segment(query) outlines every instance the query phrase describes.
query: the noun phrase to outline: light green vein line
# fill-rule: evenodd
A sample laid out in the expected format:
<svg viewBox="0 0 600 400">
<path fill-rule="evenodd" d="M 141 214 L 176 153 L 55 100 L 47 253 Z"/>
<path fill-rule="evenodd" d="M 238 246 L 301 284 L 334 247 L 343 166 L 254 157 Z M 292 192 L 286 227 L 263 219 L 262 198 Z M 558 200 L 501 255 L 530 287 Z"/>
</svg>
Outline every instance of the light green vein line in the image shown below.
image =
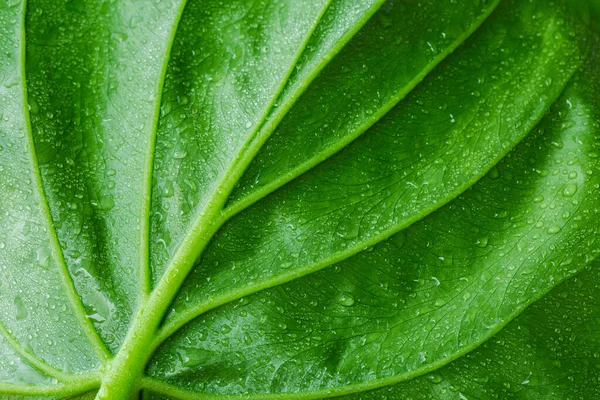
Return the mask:
<svg viewBox="0 0 600 400">
<path fill-rule="evenodd" d="M 22 2 L 21 38 L 20 59 L 21 69 L 21 84 L 23 100 L 23 112 L 25 116 L 28 139 L 26 144 L 31 158 L 34 187 L 40 199 L 41 210 L 48 228 L 50 243 L 54 259 L 58 264 L 60 273 L 66 293 L 75 314 L 85 334 L 92 344 L 97 355 L 103 364 L 110 356 L 110 353 L 94 328 L 91 322 L 86 316 L 81 299 L 77 294 L 74 283 L 66 265 L 63 253 L 57 237 L 43 185 L 33 139 L 30 115 L 27 105 L 28 101 L 27 86 L 25 69 L 26 61 L 26 36 L 25 32 L 26 16 L 26 1 Z"/>
<path fill-rule="evenodd" d="M 102 399 L 128 395 L 136 386 L 136 381 L 142 377 L 145 366 L 151 354 L 148 347 L 154 340 L 154 335 L 170 304 L 192 268 L 195 261 L 219 226 L 215 222 L 220 221 L 220 212 L 237 179 L 233 181 L 226 178 L 237 170 L 235 161 L 224 174 L 224 179 L 216 183 L 205 204 L 198 210 L 189 230 L 168 265 L 167 269 L 154 289 L 140 305 L 120 350 L 105 373 L 98 397 Z M 285 84 L 315 29 L 332 0 L 323 1 L 323 6 L 289 68 L 284 79 L 261 117 L 259 126 L 263 123 L 273 105 L 283 89 Z M 244 155 L 244 150 L 255 134 L 246 139 L 246 145 L 241 148 L 239 154 Z"/>
<path fill-rule="evenodd" d="M 385 0 L 378 0 L 358 21 L 354 26 L 345 33 L 331 50 L 326 53 L 313 69 L 300 84 L 295 85 L 294 89 L 287 97 L 286 86 L 282 88 L 280 95 L 284 95 L 283 101 L 263 123 L 253 143 L 250 152 L 254 155 L 244 164 L 238 164 L 237 167 L 240 171 L 239 180 L 251 162 L 254 157 L 265 143 L 290 110 L 318 75 L 358 32 L 375 13 L 385 2 Z M 304 50 L 306 50 L 307 42 Z M 330 2 L 329 7 L 332 7 Z"/>
<path fill-rule="evenodd" d="M 496 8 L 500 0 L 495 0 L 472 26 L 454 41 L 451 45 L 441 52 L 417 75 L 401 90 L 394 96 L 382 107 L 369 118 L 368 118 L 351 134 L 347 135 L 341 140 L 317 156 L 307 160 L 300 164 L 292 170 L 265 185 L 248 195 L 239 199 L 226 207 L 224 211 L 226 219 L 229 219 L 263 198 L 282 186 L 326 160 L 341 150 L 355 140 L 370 128 L 396 106 L 409 93 L 443 60 L 447 57 L 471 36 L 491 14 Z M 244 169 L 248 167 L 251 160 L 246 164 L 240 167 Z M 264 138 L 262 145 L 267 138 Z"/>
<path fill-rule="evenodd" d="M 450 356 L 439 360 L 430 364 L 405 373 L 352 385 L 308 392 L 260 394 L 246 395 L 213 395 L 186 390 L 174 385 L 169 384 L 155 378 L 145 377 L 140 381 L 143 388 L 170 396 L 177 397 L 182 400 L 235 400 L 241 398 L 255 400 L 314 400 L 352 394 L 382 388 L 410 380 L 439 369 L 473 351 L 496 335 L 529 307 L 549 294 L 551 290 L 567 280 L 584 272 L 583 268 L 574 274 L 566 276 L 545 293 L 540 293 L 529 302 L 517 308 L 506 318 L 486 335 L 478 340 L 471 343 Z M 595 260 L 591 258 L 590 263 Z"/>
<path fill-rule="evenodd" d="M 169 263 L 167 270 L 158 285 L 155 293 L 167 294 L 171 297 L 176 294 L 173 288 L 178 290 L 185 277 L 193 266 L 193 262 L 200 254 L 214 233 L 226 222 L 220 215 L 220 211 L 237 180 L 241 174 L 237 169 L 237 164 L 233 163 L 225 175 L 225 179 L 214 190 L 210 195 L 205 208 L 206 212 L 200 213 L 193 223 L 191 229 L 181 242 L 178 250 Z M 270 110 L 278 97 L 284 89 L 286 81 L 308 43 L 312 34 L 332 1 L 328 0 L 319 15 L 292 63 L 286 76 L 263 115 L 261 119 L 261 125 L 267 117 Z M 240 158 L 249 158 L 244 146 L 239 152 Z M 161 286 L 168 285 L 172 290 L 164 290 Z M 237 171 L 237 179 L 226 178 L 235 174 Z M 247 140 L 247 143 L 252 141 L 252 137 Z M 173 284 L 179 282 L 178 286 Z M 250 154 L 251 158 L 255 154 Z"/>
<path fill-rule="evenodd" d="M 0 383 L 0 393 L 25 396 L 56 396 L 67 397 L 84 394 L 98 388 L 100 382 L 97 380 L 90 380 L 88 381 L 81 381 L 76 384 L 64 385 L 29 385 L 5 383 Z"/>
<path fill-rule="evenodd" d="M 174 41 L 185 8 L 188 0 L 182 0 L 176 12 L 177 16 L 176 20 L 171 30 L 168 40 L 169 45 L 164 57 L 156 89 L 157 95 L 157 99 L 154 112 L 150 117 L 151 123 L 151 137 L 147 152 L 147 161 L 145 166 L 144 175 L 145 185 L 142 197 L 141 214 L 142 212 L 142 225 L 140 229 L 140 292 L 141 298 L 139 302 L 140 306 L 146 301 L 150 291 L 150 250 L 149 246 L 150 238 L 150 227 L 152 192 L 152 183 L 156 145 L 158 130 L 158 124 L 164 86 L 167 70 Z"/>
<path fill-rule="evenodd" d="M 26 351 L 23 347 L 8 331 L 4 325 L 0 322 L 0 332 L 5 338 L 8 343 L 18 354 L 20 356 L 34 367 L 41 372 L 52 378 L 54 378 L 66 384 L 91 381 L 98 381 L 98 372 L 74 375 L 70 374 L 66 374 L 34 356 L 34 355 Z"/>
<path fill-rule="evenodd" d="M 254 140 L 257 134 L 255 130 L 255 134 L 250 136 L 238 153 L 237 162 L 232 163 L 228 171 L 224 174 L 225 178 L 218 184 L 210 195 L 203 212 L 198 214 L 192 225 L 191 229 L 181 242 L 177 251 L 169 263 L 168 267 L 156 288 L 155 293 L 163 293 L 164 300 L 153 299 L 153 303 L 158 305 L 166 301 L 169 305 L 176 293 L 173 288 L 178 290 L 193 266 L 193 262 L 198 258 L 211 238 L 227 220 L 222 217 L 221 210 L 233 188 L 243 173 L 243 169 L 240 165 L 247 166 L 260 148 L 260 142 Z M 328 0 L 325 4 L 298 52 L 281 84 L 261 118 L 260 126 L 264 123 L 277 99 L 284 90 L 286 82 L 309 42 L 314 31 L 330 5 L 332 0 Z M 172 289 L 162 288 L 167 285 Z M 167 307 L 167 303 L 161 307 Z"/>
<path fill-rule="evenodd" d="M 464 183 L 436 204 L 423 210 L 397 226 L 391 227 L 368 241 L 327 258 L 316 264 L 282 275 L 262 281 L 260 285 L 253 286 L 233 293 L 227 293 L 214 299 L 208 303 L 200 304 L 180 314 L 161 328 L 155 345 L 162 343 L 165 339 L 194 318 L 214 308 L 256 292 L 280 285 L 303 276 L 317 271 L 348 258 L 359 252 L 365 247 L 371 246 L 387 238 L 393 234 L 409 226 L 439 208 L 465 191 L 471 184 L 486 174 L 486 170 L 472 180 Z M 251 196 L 248 201 L 242 201 L 228 207 L 222 211 L 222 218 L 219 222 L 219 227 L 238 213 L 260 199 Z M 487 18 L 498 4 L 499 0 L 496 1 L 477 22 L 473 27 L 456 41 L 450 48 L 454 49 L 467 39 Z M 430 65 L 417 77 L 402 97 L 416 86 L 436 65 Z M 507 154 L 509 150 L 505 150 L 495 158 L 496 163 Z M 259 191 L 261 198 L 267 195 L 276 188 L 269 186 L 269 192 Z M 448 50 L 433 63 L 438 63 L 452 51 Z M 393 107 L 391 106 L 376 118 L 379 119 Z M 329 157 L 340 149 L 335 148 L 327 157 Z M 345 146 L 355 138 L 352 138 L 342 145 Z M 533 125 L 537 124 L 538 120 Z"/>
</svg>

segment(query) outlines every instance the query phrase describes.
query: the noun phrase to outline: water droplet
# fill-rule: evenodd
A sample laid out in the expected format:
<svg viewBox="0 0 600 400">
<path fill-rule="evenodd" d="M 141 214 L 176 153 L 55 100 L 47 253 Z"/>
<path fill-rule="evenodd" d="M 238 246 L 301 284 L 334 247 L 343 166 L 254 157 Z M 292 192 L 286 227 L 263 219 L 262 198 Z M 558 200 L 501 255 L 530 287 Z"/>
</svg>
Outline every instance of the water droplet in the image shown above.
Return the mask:
<svg viewBox="0 0 600 400">
<path fill-rule="evenodd" d="M 355 301 L 354 297 L 351 294 L 347 293 L 343 293 L 338 299 L 338 301 L 342 306 L 347 307 L 354 305 Z"/>
<path fill-rule="evenodd" d="M 497 179 L 500 175 L 500 173 L 497 167 L 495 165 L 489 172 L 488 174 L 489 178 L 493 179 Z"/>
<path fill-rule="evenodd" d="M 178 151 L 173 154 L 173 159 L 182 159 L 186 158 L 188 154 L 187 151 L 183 150 L 185 151 Z"/>
<path fill-rule="evenodd" d="M 163 195 L 165 198 L 169 198 L 173 196 L 174 194 L 174 189 L 173 182 L 171 181 L 166 181 L 163 190 Z"/>
<path fill-rule="evenodd" d="M 16 317 L 17 320 L 23 320 L 28 317 L 26 316 L 28 315 L 27 310 L 20 296 L 16 296 L 14 300 L 15 307 L 17 312 Z"/>
<path fill-rule="evenodd" d="M 476 244 L 478 247 L 485 248 L 488 244 L 488 237 L 482 237 L 477 240 Z"/>
<path fill-rule="evenodd" d="M 341 221 L 338 225 L 336 234 L 341 237 L 345 239 L 355 239 L 359 234 L 359 224 L 354 221 L 348 220 L 347 219 Z"/>
<path fill-rule="evenodd" d="M 100 209 L 107 211 L 111 210 L 114 206 L 114 200 L 112 196 L 102 196 L 99 200 L 99 201 L 98 205 Z"/>
<path fill-rule="evenodd" d="M 38 114 L 39 112 L 39 106 L 37 102 L 32 98 L 30 97 L 28 100 L 28 106 L 30 114 Z"/>
<path fill-rule="evenodd" d="M 429 374 L 428 376 L 427 374 L 427 379 L 432 383 L 437 384 L 441 383 L 443 381 L 443 377 L 439 374 Z"/>
<path fill-rule="evenodd" d="M 566 197 L 571 197 L 576 193 L 578 189 L 578 185 L 576 183 L 572 183 L 566 185 L 563 190 L 563 196 Z"/>
<path fill-rule="evenodd" d="M 573 179 L 577 178 L 578 174 L 576 171 L 571 171 L 568 176 L 569 179 Z"/>
<path fill-rule="evenodd" d="M 134 16 L 130 18 L 129 25 L 132 28 L 136 28 L 143 20 L 141 17 L 137 16 Z"/>
<path fill-rule="evenodd" d="M 5 80 L 5 84 L 6 88 L 11 88 L 19 84 L 20 82 L 20 77 L 17 75 L 13 75 L 9 77 L 9 78 Z"/>
<path fill-rule="evenodd" d="M 222 324 L 220 331 L 222 334 L 226 334 L 230 332 L 231 332 L 232 329 L 230 325 L 224 324 L 223 326 Z"/>
<path fill-rule="evenodd" d="M 550 171 L 547 169 L 542 169 L 535 171 L 541 175 L 539 176 L 545 177 L 549 175 Z"/>
<path fill-rule="evenodd" d="M 48 250 L 47 246 L 42 248 L 38 249 L 36 253 L 37 257 L 37 262 L 42 268 L 46 269 L 49 267 L 50 263 L 50 257 L 51 253 L 49 248 Z"/>
</svg>

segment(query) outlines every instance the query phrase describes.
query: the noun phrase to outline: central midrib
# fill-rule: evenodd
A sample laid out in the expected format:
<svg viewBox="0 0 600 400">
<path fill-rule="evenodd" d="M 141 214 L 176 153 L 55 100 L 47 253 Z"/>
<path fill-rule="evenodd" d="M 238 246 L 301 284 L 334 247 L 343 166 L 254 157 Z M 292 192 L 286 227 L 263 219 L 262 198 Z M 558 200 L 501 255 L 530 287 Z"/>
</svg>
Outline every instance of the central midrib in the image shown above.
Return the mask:
<svg viewBox="0 0 600 400">
<path fill-rule="evenodd" d="M 168 309 L 199 256 L 219 229 L 231 218 L 275 189 L 271 188 L 259 198 L 254 198 L 240 207 L 234 207 L 234 212 L 225 206 L 228 198 L 238 180 L 283 116 L 278 114 L 283 110 L 287 110 L 299 97 L 299 93 L 290 97 L 290 103 L 275 109 L 275 114 L 270 115 L 273 105 L 283 91 L 288 79 L 284 79 L 261 118 L 258 128 L 246 139 L 246 145 L 242 147 L 227 171 L 218 180 L 203 206 L 197 211 L 196 218 L 171 259 L 166 270 L 154 290 L 148 292 L 148 262 L 147 254 L 141 259 L 147 261 L 142 266 L 142 294 L 139 308 L 121 348 L 114 359 L 105 368 L 105 375 L 98 398 L 103 399 L 127 398 L 130 393 L 141 388 L 140 383 L 145 367 L 156 348 L 169 336 L 183 325 L 177 323 L 161 331 L 160 325 Z M 328 0 L 319 17 L 315 21 L 288 72 L 286 78 L 290 76 L 294 66 L 301 55 L 313 32 L 331 2 Z M 156 136 L 156 122 L 154 127 L 154 135 L 151 141 L 146 172 L 149 195 Z M 456 41 L 455 45 L 443 54 L 443 58 L 463 42 L 484 21 L 494 8 L 493 6 L 472 28 Z M 142 228 L 142 251 L 147 250 L 149 239 L 149 221 Z M 162 90 L 167 62 L 165 62 L 159 88 L 159 100 Z M 424 78 L 418 75 L 412 85 L 407 85 L 406 93 Z M 150 207 L 149 200 L 144 200 L 143 208 L 149 216 Z M 349 258 L 352 254 L 344 252 L 333 260 Z M 265 286 L 269 287 L 284 283 L 275 279 Z M 463 192 L 459 190 L 449 196 L 450 200 Z M 222 304 L 211 303 L 206 311 Z M 234 299 L 246 294 L 239 292 L 234 294 Z M 438 63 L 433 61 L 431 68 L 425 70 L 424 75 Z M 160 99 L 156 111 L 156 121 L 160 107 Z M 330 260 L 325 260 L 326 266 L 331 264 Z M 309 273 L 313 270 L 308 268 L 304 273 Z M 381 241 L 379 235 L 374 241 Z M 184 1 L 181 10 L 186 6 Z M 181 18 L 181 11 L 177 24 Z M 386 109 L 383 114 L 390 110 Z"/>
<path fill-rule="evenodd" d="M 155 335 L 166 312 L 192 268 L 195 261 L 215 234 L 228 219 L 222 211 L 230 194 L 246 167 L 254 157 L 274 127 L 269 127 L 267 133 L 260 129 L 265 123 L 276 101 L 284 89 L 286 83 L 318 24 L 333 0 L 326 0 L 320 13 L 315 20 L 270 102 L 265 109 L 256 130 L 246 138 L 246 145 L 241 148 L 237 155 L 231 158 L 232 162 L 215 185 L 203 207 L 196 211 L 197 216 L 168 265 L 167 269 L 154 289 L 149 294 L 149 260 L 148 245 L 150 237 L 149 217 L 145 219 L 141 231 L 141 248 L 142 256 L 140 265 L 141 287 L 140 305 L 119 351 L 113 360 L 103 367 L 104 377 L 96 399 L 127 399 L 132 392 L 140 391 L 140 383 L 145 367 L 155 348 Z M 158 99 L 154 114 L 153 133 L 149 147 L 145 174 L 147 183 L 142 205 L 144 215 L 150 216 L 151 185 L 158 119 L 164 82 L 173 42 L 187 0 L 183 0 L 173 29 L 158 85 Z M 293 102 L 299 96 L 292 96 Z"/>
<path fill-rule="evenodd" d="M 356 128 L 354 132 L 338 143 L 335 143 L 322 154 L 309 160 L 295 168 L 281 178 L 255 191 L 233 203 L 229 204 L 225 202 L 221 214 L 221 226 L 226 222 L 250 207 L 290 181 L 294 179 L 335 154 L 355 140 L 385 115 L 421 82 L 437 65 L 457 48 L 476 31 L 495 9 L 500 0 L 495 0 L 486 12 L 482 14 L 470 29 L 456 39 L 454 43 L 436 57 L 417 75 L 382 107 L 381 111 Z M 258 285 L 254 285 L 232 294 L 228 292 L 213 299 L 209 302 L 199 304 L 192 309 L 177 315 L 162 327 L 152 349 L 154 350 L 171 335 L 191 320 L 208 311 L 253 293 L 288 282 L 293 278 L 297 278 L 323 268 L 350 257 L 358 252 L 364 246 L 373 245 L 423 217 L 416 217 L 412 220 L 388 230 L 375 238 L 367 244 L 356 245 L 353 251 L 349 249 L 305 268 L 300 273 L 296 272 L 275 277 Z M 259 132 L 255 150 L 251 152 L 252 156 L 238 164 L 237 178 L 231 183 L 232 187 L 241 176 L 253 157 L 284 117 L 280 111 L 287 112 L 302 93 L 297 93 L 288 97 L 291 104 L 282 104 L 271 117 L 265 123 Z M 448 195 L 450 201 L 465 190 L 461 187 L 457 192 Z M 429 210 L 425 210 L 423 216 L 441 206 L 437 206 Z"/>
</svg>

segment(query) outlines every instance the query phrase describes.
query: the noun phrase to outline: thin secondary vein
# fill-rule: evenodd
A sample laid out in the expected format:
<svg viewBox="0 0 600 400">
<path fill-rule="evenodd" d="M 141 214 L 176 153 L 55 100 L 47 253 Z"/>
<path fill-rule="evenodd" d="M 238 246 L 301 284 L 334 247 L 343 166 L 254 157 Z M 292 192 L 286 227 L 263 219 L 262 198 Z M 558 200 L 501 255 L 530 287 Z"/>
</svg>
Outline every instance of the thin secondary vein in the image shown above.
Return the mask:
<svg viewBox="0 0 600 400">
<path fill-rule="evenodd" d="M 42 373 L 63 383 L 69 383 L 78 382 L 74 375 L 66 374 L 43 361 L 25 350 L 21 344 L 11 335 L 4 325 L 0 321 L 0 333 L 6 340 L 13 350 L 21 357 Z M 85 379 L 96 375 L 96 373 L 90 374 L 83 374 L 77 375 Z"/>
<path fill-rule="evenodd" d="M 28 107 L 28 98 L 25 69 L 26 61 L 26 37 L 25 30 L 26 2 L 23 2 L 22 23 L 21 35 L 20 39 L 22 44 L 20 58 L 21 82 L 23 101 L 23 112 L 26 122 L 27 141 L 26 143 L 32 166 L 32 172 L 35 189 L 40 199 L 40 207 L 49 233 L 50 245 L 55 259 L 58 265 L 60 273 L 67 296 L 74 312 L 76 318 L 79 322 L 86 336 L 92 345 L 99 360 L 103 363 L 110 357 L 110 353 L 104 343 L 100 338 L 91 321 L 87 317 L 81 299 L 77 294 L 72 278 L 68 271 L 62 250 L 57 237 L 41 177 L 39 165 L 37 158 L 33 139 L 31 123 Z"/>
<path fill-rule="evenodd" d="M 363 248 L 364 244 L 353 249 L 348 249 L 320 262 L 289 274 L 281 275 L 273 279 L 263 282 L 259 285 L 234 293 L 227 293 L 207 303 L 200 304 L 179 315 L 161 328 L 156 344 L 160 343 L 192 319 L 211 309 L 243 296 L 281 284 L 321 269 L 354 255 Z M 261 197 L 247 197 L 248 201 L 236 203 L 222 210 L 222 220 L 221 225 L 237 214 L 276 189 L 274 184 L 263 191 L 258 191 Z M 457 40 L 452 49 L 440 54 L 439 59 L 419 74 L 410 87 L 406 88 L 401 98 L 407 93 L 430 72 L 434 65 L 438 63 L 463 41 L 467 39 L 486 18 L 490 14 L 485 14 L 472 29 Z M 367 245 L 373 245 L 413 222 L 414 218 L 399 226 L 393 227 L 372 239 Z M 464 189 L 462 184 L 458 189 L 449 194 L 448 198 L 442 201 L 442 205 L 460 194 Z M 389 105 L 377 119 L 393 108 L 394 103 Z M 353 138 L 339 148 L 343 147 L 356 138 Z M 332 149 L 332 154 L 340 149 Z M 278 183 L 286 183 L 290 179 Z M 434 209 L 438 209 L 441 205 L 437 205 Z"/>
<path fill-rule="evenodd" d="M 482 170 L 447 194 L 444 198 L 396 225 L 391 226 L 366 241 L 346 249 L 321 260 L 288 273 L 273 277 L 243 289 L 225 293 L 206 302 L 198 304 L 177 315 L 166 324 L 162 326 L 153 345 L 153 349 L 157 348 L 163 341 L 193 319 L 215 308 L 262 290 L 283 284 L 306 275 L 323 269 L 336 263 L 344 260 L 360 252 L 363 248 L 372 246 L 388 238 L 394 234 L 420 220 L 443 206 L 460 195 L 475 182 L 482 178 L 489 170 L 508 154 L 512 148 L 506 148 L 494 157 L 488 169 Z M 540 121 L 546 113 L 540 113 L 535 120 L 530 122 L 531 126 L 529 130 L 533 129 Z M 233 216 L 224 210 L 222 214 L 223 224 Z M 547 110 L 557 99 L 560 93 L 546 106 Z M 571 75 L 575 74 L 575 69 Z"/>
<path fill-rule="evenodd" d="M 300 400 L 319 399 L 325 397 L 333 397 L 386 387 L 415 378 L 429 372 L 435 371 L 466 355 L 488 341 L 515 319 L 534 303 L 543 299 L 546 295 L 542 294 L 528 303 L 516 308 L 514 312 L 501 323 L 496 326 L 486 335 L 464 347 L 450 356 L 433 363 L 406 373 L 358 384 L 339 387 L 317 391 L 293 393 L 275 393 L 247 395 L 250 399 L 255 398 L 263 400 L 296 399 Z M 163 394 L 175 396 L 183 400 L 193 399 L 232 400 L 240 397 L 231 395 L 212 395 L 187 390 L 177 386 L 169 384 L 155 378 L 144 377 L 141 382 L 142 387 Z M 581 275 L 586 270 L 581 270 L 570 277 Z M 559 281 L 555 287 L 568 279 Z"/>
<path fill-rule="evenodd" d="M 62 397 L 79 395 L 95 390 L 99 385 L 99 381 L 82 382 L 77 384 L 61 385 L 28 385 L 8 383 L 0 383 L 0 392 L 4 394 L 10 394 L 26 396 L 44 396 L 44 398 L 49 395 Z"/>
<path fill-rule="evenodd" d="M 496 0 L 493 4 L 470 29 L 466 31 L 449 46 L 441 52 L 418 74 L 402 89 L 369 118 L 361 124 L 351 133 L 343 137 L 343 140 L 334 143 L 324 151 L 298 165 L 279 177 L 227 206 L 224 211 L 228 219 L 236 215 L 262 199 L 279 188 L 323 162 L 346 147 L 374 125 L 386 115 L 409 93 L 444 59 L 472 35 L 494 10 L 500 0 Z M 277 127 L 269 125 L 272 131 Z M 281 115 L 278 124 L 285 115 Z"/>
<path fill-rule="evenodd" d="M 180 273 L 178 264 L 190 263 L 183 275 L 187 276 L 193 265 L 193 260 L 197 259 L 210 239 L 229 218 L 224 217 L 221 211 L 228 197 L 247 166 L 254 157 L 266 139 L 262 140 L 254 140 L 263 132 L 257 128 L 254 134 L 249 136 L 239 153 L 239 161 L 231 164 L 228 171 L 224 174 L 221 183 L 217 184 L 206 202 L 202 213 L 198 213 L 198 217 L 193 221 L 191 229 L 181 242 L 178 250 L 172 258 L 166 271 L 157 286 L 156 292 L 163 292 L 160 288 L 164 282 L 172 281 L 173 277 L 169 277 L 169 272 L 175 268 Z M 297 53 L 278 89 L 262 116 L 258 128 L 264 124 L 277 99 L 284 90 L 286 82 L 306 47 L 314 31 L 333 0 L 327 0 L 324 5 L 319 16 L 315 20 L 301 47 Z M 194 233 L 205 233 L 203 225 L 212 225 L 208 239 L 199 240 Z M 202 242 L 202 246 L 192 246 L 193 242 Z M 188 257 L 190 252 L 198 252 L 192 257 Z M 174 285 L 178 291 L 180 285 Z M 169 294 L 173 297 L 177 292 Z M 184 281 L 180 276 L 178 280 Z"/>
<path fill-rule="evenodd" d="M 241 175 L 239 165 L 250 160 L 258 150 L 257 146 L 253 143 L 259 126 L 263 124 L 285 84 L 309 40 L 311 35 L 330 4 L 332 0 L 325 0 L 306 37 L 288 68 L 285 76 L 260 119 L 257 129 L 247 137 L 239 152 L 240 160 L 232 162 L 227 170 L 216 183 L 202 205 L 197 208 L 196 215 L 187 233 L 170 261 L 166 270 L 153 291 L 139 305 L 137 314 L 128 331 L 125 341 L 106 374 L 97 398 L 102 399 L 112 396 L 111 392 L 121 392 L 130 394 L 136 384 L 137 379 L 141 378 L 145 364 L 151 354 L 147 345 L 154 340 L 154 335 L 169 305 L 178 292 L 185 278 L 193 267 L 194 262 L 221 225 L 225 222 L 221 217 L 221 211 L 235 184 Z M 134 369 L 128 374 L 122 374 L 125 368 Z"/>
<path fill-rule="evenodd" d="M 148 297 L 150 289 L 150 251 L 149 247 L 150 237 L 151 202 L 152 196 L 152 181 L 154 166 L 154 159 L 156 147 L 158 122 L 160 111 L 166 74 L 175 37 L 177 31 L 187 2 L 187 0 L 182 0 L 177 11 L 177 17 L 168 39 L 168 46 L 163 61 L 156 89 L 156 101 L 154 113 L 150 116 L 151 124 L 150 128 L 151 134 L 151 138 L 149 142 L 144 173 L 144 179 L 145 183 L 141 209 L 142 215 L 142 225 L 140 228 L 140 265 L 139 269 L 140 279 L 140 293 L 141 297 L 138 308 L 142 306 Z"/>
</svg>

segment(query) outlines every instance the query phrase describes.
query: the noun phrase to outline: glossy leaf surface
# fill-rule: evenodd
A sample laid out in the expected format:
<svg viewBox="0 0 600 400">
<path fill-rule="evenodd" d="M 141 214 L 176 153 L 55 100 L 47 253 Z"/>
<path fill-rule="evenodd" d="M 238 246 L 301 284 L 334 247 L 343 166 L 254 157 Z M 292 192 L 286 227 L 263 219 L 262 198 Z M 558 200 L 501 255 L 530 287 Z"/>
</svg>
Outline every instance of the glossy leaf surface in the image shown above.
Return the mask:
<svg viewBox="0 0 600 400">
<path fill-rule="evenodd" d="M 204 374 L 214 377 L 221 387 L 227 382 L 234 392 L 250 387 L 257 391 L 309 391 L 355 384 L 362 387 L 410 377 L 467 351 L 497 331 L 526 305 L 578 270 L 598 254 L 598 221 L 594 218 L 600 198 L 599 166 L 595 157 L 600 149 L 598 118 L 600 110 L 593 102 L 598 91 L 585 89 L 590 73 L 575 78 L 545 118 L 528 138 L 464 195 L 409 228 L 333 267 L 221 308 L 190 324 L 169 342 L 150 371 L 181 386 L 194 381 L 212 391 Z M 240 387 L 236 387 L 236 376 L 248 376 Z"/>
<path fill-rule="evenodd" d="M 596 0 L 558 1 L 479 0 L 454 3 L 434 0 L 188 1 L 9 0 L 0 5 L 0 399 L 230 399 L 314 399 L 340 396 L 351 399 L 458 398 L 597 398 L 598 331 L 597 267 L 600 191 L 600 80 L 598 34 L 600 6 Z"/>
</svg>

